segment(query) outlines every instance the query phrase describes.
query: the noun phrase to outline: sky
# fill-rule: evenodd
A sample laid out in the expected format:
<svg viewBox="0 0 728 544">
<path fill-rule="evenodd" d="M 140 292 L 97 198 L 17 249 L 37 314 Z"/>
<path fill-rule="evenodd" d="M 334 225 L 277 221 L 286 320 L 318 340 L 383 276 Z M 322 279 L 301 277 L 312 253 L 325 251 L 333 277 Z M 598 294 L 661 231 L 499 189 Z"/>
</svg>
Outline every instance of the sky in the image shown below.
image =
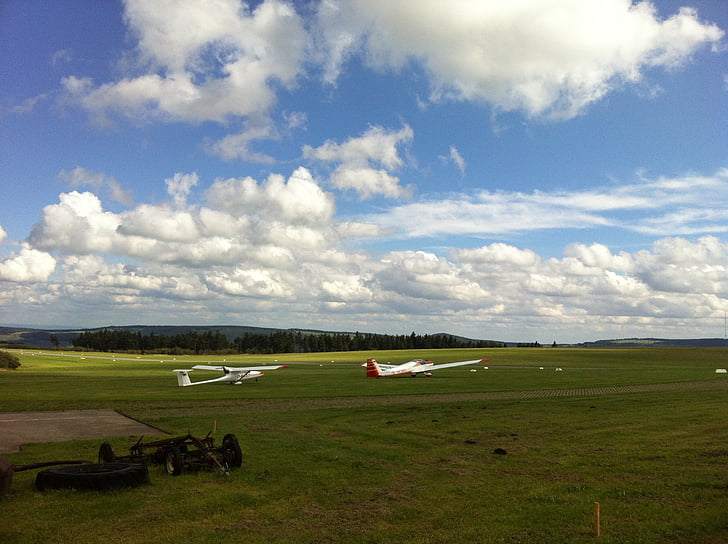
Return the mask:
<svg viewBox="0 0 728 544">
<path fill-rule="evenodd" d="M 241 325 L 400 334 L 445 332 L 473 338 L 550 344 L 633 337 L 692 338 L 724 336 L 728 297 L 728 13 L 725 0 L 472 0 L 312 0 L 307 2 L 218 0 L 3 0 L 0 9 L 0 324 L 68 328 L 120 325 Z"/>
</svg>

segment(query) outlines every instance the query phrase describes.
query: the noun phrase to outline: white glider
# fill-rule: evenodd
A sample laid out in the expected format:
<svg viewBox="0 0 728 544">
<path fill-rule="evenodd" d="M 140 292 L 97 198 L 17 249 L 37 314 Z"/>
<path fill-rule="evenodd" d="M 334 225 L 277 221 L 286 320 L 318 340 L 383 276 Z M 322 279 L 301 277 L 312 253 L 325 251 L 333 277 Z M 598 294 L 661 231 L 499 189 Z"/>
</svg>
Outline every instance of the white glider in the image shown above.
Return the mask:
<svg viewBox="0 0 728 544">
<path fill-rule="evenodd" d="M 178 385 L 181 387 L 213 383 L 227 383 L 231 385 L 240 385 L 243 380 L 256 379 L 263 375 L 265 370 L 274 370 L 284 368 L 288 365 L 271 366 L 237 367 L 199 365 L 195 365 L 190 369 L 175 369 L 174 372 L 177 373 Z M 194 382 L 190 381 L 189 372 L 195 370 L 209 370 L 220 371 L 225 374 L 220 377 L 212 379 Z"/>
</svg>

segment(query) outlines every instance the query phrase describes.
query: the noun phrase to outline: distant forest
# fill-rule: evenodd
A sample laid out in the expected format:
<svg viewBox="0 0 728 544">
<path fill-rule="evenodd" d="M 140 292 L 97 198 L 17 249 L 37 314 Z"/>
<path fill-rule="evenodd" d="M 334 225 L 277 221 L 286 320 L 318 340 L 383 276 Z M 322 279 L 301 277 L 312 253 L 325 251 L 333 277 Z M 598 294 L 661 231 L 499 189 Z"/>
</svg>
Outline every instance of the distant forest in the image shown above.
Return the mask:
<svg viewBox="0 0 728 544">
<path fill-rule="evenodd" d="M 150 352 L 180 355 L 187 354 L 223 354 L 238 353 L 242 354 L 307 353 L 345 351 L 459 348 L 484 348 L 505 347 L 504 342 L 469 340 L 445 334 L 427 335 L 389 335 L 362 333 L 308 333 L 285 331 L 277 331 L 270 334 L 247 333 L 231 341 L 220 331 L 188 332 L 174 335 L 148 334 L 121 329 L 104 329 L 84 332 L 71 341 L 75 348 L 106 352 Z"/>
</svg>

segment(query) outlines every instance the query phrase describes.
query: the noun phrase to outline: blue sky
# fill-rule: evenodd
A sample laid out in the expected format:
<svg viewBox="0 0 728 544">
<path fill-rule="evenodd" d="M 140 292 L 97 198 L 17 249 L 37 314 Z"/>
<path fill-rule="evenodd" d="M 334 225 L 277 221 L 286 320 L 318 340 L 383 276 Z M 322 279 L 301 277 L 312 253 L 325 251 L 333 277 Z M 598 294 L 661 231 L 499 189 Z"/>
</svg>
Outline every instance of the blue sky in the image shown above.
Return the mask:
<svg viewBox="0 0 728 544">
<path fill-rule="evenodd" d="M 82 328 L 126 324 L 232 324 L 409 334 L 443 332 L 508 341 L 572 342 L 631 336 L 722 337 L 728 300 L 728 15 L 723 1 L 527 0 L 516 2 L 327 0 L 306 2 L 213 0 L 10 2 L 0 4 L 0 184 L 0 323 Z"/>
</svg>

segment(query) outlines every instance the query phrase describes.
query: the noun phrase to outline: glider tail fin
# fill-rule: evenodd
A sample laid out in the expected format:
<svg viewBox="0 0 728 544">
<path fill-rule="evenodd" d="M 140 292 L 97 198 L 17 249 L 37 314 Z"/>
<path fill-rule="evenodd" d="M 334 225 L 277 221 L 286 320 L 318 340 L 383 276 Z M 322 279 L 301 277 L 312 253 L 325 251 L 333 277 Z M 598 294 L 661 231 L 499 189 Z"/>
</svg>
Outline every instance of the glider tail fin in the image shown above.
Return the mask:
<svg viewBox="0 0 728 544">
<path fill-rule="evenodd" d="M 173 370 L 177 374 L 178 384 L 181 387 L 188 386 L 192 385 L 189 375 L 188 370 Z"/>
<path fill-rule="evenodd" d="M 381 372 L 378 364 L 376 359 L 367 359 L 367 370 L 366 377 L 379 377 Z"/>
</svg>

